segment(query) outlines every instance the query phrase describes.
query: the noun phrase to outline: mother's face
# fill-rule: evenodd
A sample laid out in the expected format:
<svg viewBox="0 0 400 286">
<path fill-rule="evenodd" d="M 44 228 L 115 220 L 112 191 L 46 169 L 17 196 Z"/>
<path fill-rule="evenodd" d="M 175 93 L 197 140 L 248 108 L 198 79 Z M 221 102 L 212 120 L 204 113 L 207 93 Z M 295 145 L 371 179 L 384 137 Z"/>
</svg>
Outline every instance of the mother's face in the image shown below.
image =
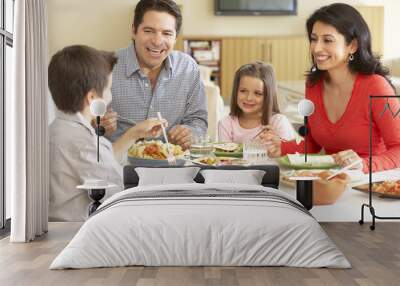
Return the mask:
<svg viewBox="0 0 400 286">
<path fill-rule="evenodd" d="M 350 44 L 347 44 L 344 36 L 337 31 L 335 27 L 318 21 L 314 24 L 310 38 L 310 51 L 313 58 L 314 62 L 319 70 L 325 70 L 329 71 L 334 69 L 343 68 L 347 68 L 350 54 L 354 54 L 357 49 L 357 44 L 354 39 Z"/>
</svg>

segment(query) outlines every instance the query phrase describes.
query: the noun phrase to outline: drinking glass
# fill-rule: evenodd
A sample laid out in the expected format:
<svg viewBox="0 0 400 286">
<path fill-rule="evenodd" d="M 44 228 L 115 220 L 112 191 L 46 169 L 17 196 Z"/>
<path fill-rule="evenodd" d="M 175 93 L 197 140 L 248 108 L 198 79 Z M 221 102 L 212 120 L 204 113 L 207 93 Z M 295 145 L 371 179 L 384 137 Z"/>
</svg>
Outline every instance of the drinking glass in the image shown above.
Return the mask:
<svg viewBox="0 0 400 286">
<path fill-rule="evenodd" d="M 255 139 L 251 140 L 248 140 L 244 142 L 243 143 L 243 159 L 247 161 L 252 165 L 257 164 L 261 164 L 268 160 L 267 149 L 265 144 L 259 140 Z"/>
<path fill-rule="evenodd" d="M 213 155 L 213 145 L 208 135 L 193 135 L 192 142 L 192 146 L 191 144 L 190 151 L 191 157 L 197 158 L 202 157 L 210 156 Z"/>
</svg>

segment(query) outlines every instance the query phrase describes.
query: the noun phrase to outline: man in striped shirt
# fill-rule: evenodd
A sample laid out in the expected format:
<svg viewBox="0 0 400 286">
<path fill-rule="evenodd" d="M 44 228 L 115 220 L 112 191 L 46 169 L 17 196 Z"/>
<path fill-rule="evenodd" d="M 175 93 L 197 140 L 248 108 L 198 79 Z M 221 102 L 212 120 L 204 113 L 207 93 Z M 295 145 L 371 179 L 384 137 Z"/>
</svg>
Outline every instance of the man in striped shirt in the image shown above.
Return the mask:
<svg viewBox="0 0 400 286">
<path fill-rule="evenodd" d="M 112 141 L 119 137 L 127 129 L 133 125 L 131 121 L 139 122 L 152 117 L 157 117 L 157 112 L 161 112 L 162 117 L 169 121 L 168 134 L 170 142 L 180 145 L 185 149 L 189 148 L 194 134 L 204 135 L 207 131 L 207 119 L 206 100 L 203 86 L 201 82 L 199 70 L 196 63 L 190 56 L 178 51 L 173 51 L 174 45 L 182 23 L 182 17 L 178 6 L 171 0 L 142 0 L 136 5 L 134 20 L 132 27 L 133 42 L 129 47 L 117 51 L 118 61 L 113 71 L 112 95 L 113 93 L 112 108 L 103 119 L 102 125 L 106 128 L 107 133 Z"/>
</svg>

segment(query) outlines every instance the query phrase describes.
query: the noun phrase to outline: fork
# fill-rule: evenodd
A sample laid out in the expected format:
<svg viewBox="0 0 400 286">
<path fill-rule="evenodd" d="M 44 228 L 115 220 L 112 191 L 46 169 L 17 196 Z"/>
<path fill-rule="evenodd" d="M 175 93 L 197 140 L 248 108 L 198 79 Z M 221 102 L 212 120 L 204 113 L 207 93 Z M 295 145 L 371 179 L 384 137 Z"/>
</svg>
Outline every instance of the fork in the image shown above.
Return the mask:
<svg viewBox="0 0 400 286">
<path fill-rule="evenodd" d="M 161 124 L 162 131 L 167 147 L 168 153 L 167 158 L 169 165 L 174 166 L 176 165 L 176 159 L 172 152 L 171 151 L 170 146 L 166 132 L 165 128 L 163 124 Z M 160 112 L 157 112 L 157 116 L 160 121 L 162 121 L 162 117 Z"/>
<path fill-rule="evenodd" d="M 252 139 L 257 139 L 258 136 L 266 130 L 273 130 L 269 127 L 266 127 L 262 128 L 262 130 L 258 132 L 255 136 L 252 137 Z M 288 141 L 280 137 L 279 138 L 282 142 L 286 142 Z"/>
</svg>

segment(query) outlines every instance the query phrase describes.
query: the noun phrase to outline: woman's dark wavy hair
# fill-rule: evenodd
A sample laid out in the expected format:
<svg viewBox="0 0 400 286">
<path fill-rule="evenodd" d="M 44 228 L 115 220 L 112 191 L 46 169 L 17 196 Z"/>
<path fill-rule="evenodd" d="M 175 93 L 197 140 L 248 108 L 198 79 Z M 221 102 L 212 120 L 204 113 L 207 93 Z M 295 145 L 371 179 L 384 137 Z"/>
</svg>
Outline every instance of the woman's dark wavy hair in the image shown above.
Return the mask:
<svg viewBox="0 0 400 286">
<path fill-rule="evenodd" d="M 389 70 L 381 64 L 380 57 L 372 53 L 371 44 L 371 36 L 369 28 L 367 24 L 359 12 L 353 7 L 349 5 L 341 3 L 335 3 L 330 5 L 324 6 L 315 11 L 307 20 L 306 25 L 309 40 L 311 43 L 311 35 L 313 27 L 316 22 L 321 22 L 333 26 L 339 33 L 343 35 L 347 44 L 349 44 L 354 39 L 356 39 L 358 44 L 358 50 L 353 54 L 354 59 L 348 62 L 348 66 L 352 72 L 356 72 L 367 75 L 378 74 L 386 78 L 389 84 L 393 86 L 387 76 L 389 74 Z M 308 84 L 314 85 L 321 79 L 325 72 L 316 68 L 315 70 L 311 69 L 307 74 L 307 80 Z M 311 58 L 314 64 L 314 61 L 311 54 Z"/>
</svg>

